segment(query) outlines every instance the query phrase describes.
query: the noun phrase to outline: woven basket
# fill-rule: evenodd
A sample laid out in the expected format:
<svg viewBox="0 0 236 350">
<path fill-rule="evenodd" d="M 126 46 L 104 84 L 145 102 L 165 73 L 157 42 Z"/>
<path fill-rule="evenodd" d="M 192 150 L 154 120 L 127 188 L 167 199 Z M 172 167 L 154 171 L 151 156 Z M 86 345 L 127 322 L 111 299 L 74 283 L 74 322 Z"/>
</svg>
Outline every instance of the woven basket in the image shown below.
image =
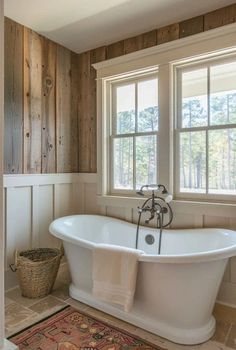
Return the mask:
<svg viewBox="0 0 236 350">
<path fill-rule="evenodd" d="M 56 278 L 60 263 L 61 258 L 63 254 L 63 248 L 59 249 L 45 248 L 37 248 L 37 249 L 22 251 L 19 254 L 16 250 L 15 255 L 15 269 L 17 272 L 19 282 L 22 294 L 22 296 L 30 298 L 35 298 L 42 297 L 47 295 L 51 292 Z"/>
</svg>

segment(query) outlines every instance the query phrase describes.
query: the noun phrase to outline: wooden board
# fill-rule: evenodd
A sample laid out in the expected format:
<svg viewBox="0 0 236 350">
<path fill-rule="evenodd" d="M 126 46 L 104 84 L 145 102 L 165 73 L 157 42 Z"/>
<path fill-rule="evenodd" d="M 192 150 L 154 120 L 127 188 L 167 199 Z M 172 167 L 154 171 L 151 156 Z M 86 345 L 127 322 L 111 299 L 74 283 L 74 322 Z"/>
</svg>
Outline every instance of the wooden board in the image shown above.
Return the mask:
<svg viewBox="0 0 236 350">
<path fill-rule="evenodd" d="M 117 42 L 107 46 L 107 59 L 109 59 L 124 55 L 124 40 Z"/>
<path fill-rule="evenodd" d="M 204 16 L 198 16 L 193 18 L 180 22 L 179 27 L 179 34 L 180 38 L 186 37 L 192 35 L 202 32 L 203 32 L 204 28 Z"/>
<path fill-rule="evenodd" d="M 128 54 L 135 51 L 140 50 L 143 48 L 143 39 L 142 35 L 140 35 L 130 38 L 124 40 L 124 54 Z"/>
<path fill-rule="evenodd" d="M 41 173 L 41 135 L 42 113 L 42 95 L 41 97 L 42 89 L 42 37 L 36 33 L 24 27 L 24 173 Z"/>
<path fill-rule="evenodd" d="M 57 65 L 56 80 L 57 84 L 56 89 L 56 114 L 57 118 L 56 123 L 57 145 L 57 172 L 71 172 L 74 148 L 71 141 L 71 74 L 71 52 L 67 49 L 63 47 L 58 45 L 57 48 Z"/>
<path fill-rule="evenodd" d="M 79 55 L 79 78 L 78 117 L 78 126 L 79 134 L 78 139 L 79 155 L 79 172 L 90 172 L 90 148 L 92 140 L 91 139 L 93 130 L 90 125 L 90 105 L 89 107 L 90 99 L 90 51 L 80 54 Z"/>
<path fill-rule="evenodd" d="M 5 69 L 4 92 L 5 103 L 4 114 L 5 114 L 4 121 L 4 131 L 5 135 L 4 140 L 4 174 L 13 174 L 22 173 L 22 164 L 23 150 L 22 146 L 23 142 L 22 138 L 23 116 L 23 91 L 22 87 L 23 75 L 23 26 L 5 17 Z"/>
<path fill-rule="evenodd" d="M 79 160 L 78 136 L 78 99 L 79 83 L 78 60 L 78 56 L 77 54 L 72 52 L 71 55 L 71 109 L 70 113 L 71 131 L 70 140 L 72 152 L 71 167 L 71 172 L 78 172 Z"/>
<path fill-rule="evenodd" d="M 56 106 L 55 102 L 56 94 L 56 73 L 57 51 L 57 45 L 50 40 L 44 39 L 43 43 L 42 80 L 42 173 L 56 173 Z"/>
<path fill-rule="evenodd" d="M 157 30 L 153 30 L 148 32 L 147 32 L 143 34 L 142 35 L 142 40 L 143 42 L 142 47 L 143 49 L 151 47 L 157 45 Z"/>
<path fill-rule="evenodd" d="M 175 40 L 179 38 L 179 23 L 174 23 L 176 24 L 169 25 L 158 29 L 157 32 L 157 44 L 160 44 Z"/>
<path fill-rule="evenodd" d="M 211 12 L 204 15 L 204 29 L 205 31 L 235 22 L 236 20 L 236 3 L 232 5 L 228 6 Z"/>
</svg>

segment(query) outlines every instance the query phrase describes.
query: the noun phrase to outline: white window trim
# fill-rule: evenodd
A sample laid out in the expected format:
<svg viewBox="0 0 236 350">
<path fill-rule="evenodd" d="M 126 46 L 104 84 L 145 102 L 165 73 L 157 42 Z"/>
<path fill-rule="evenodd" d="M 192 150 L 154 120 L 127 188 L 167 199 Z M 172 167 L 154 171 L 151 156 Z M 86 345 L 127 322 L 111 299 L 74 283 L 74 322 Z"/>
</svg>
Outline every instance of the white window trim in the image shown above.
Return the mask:
<svg viewBox="0 0 236 350">
<path fill-rule="evenodd" d="M 119 75 L 119 78 L 135 75 L 141 72 L 145 73 L 155 71 L 158 66 L 159 72 L 158 76 L 163 88 L 159 92 L 159 107 L 160 115 L 164 116 L 160 122 L 164 124 L 160 125 L 162 132 L 162 147 L 166 151 L 160 153 L 159 160 L 161 164 L 159 178 L 159 182 L 165 184 L 171 193 L 174 190 L 172 177 L 173 171 L 174 127 L 173 107 L 174 99 L 174 93 L 171 88 L 175 78 L 173 73 L 176 62 L 186 64 L 196 60 L 219 56 L 220 55 L 230 55 L 236 52 L 235 36 L 236 32 L 236 24 L 231 24 L 224 27 L 215 29 L 186 38 L 180 39 L 173 42 L 160 45 L 92 65 L 97 71 L 97 145 L 98 191 L 99 201 L 102 201 L 104 205 L 114 199 L 114 204 L 121 199 L 128 198 L 124 196 L 117 197 L 108 195 L 109 184 L 108 179 L 108 169 L 109 159 L 107 159 L 107 147 L 109 147 L 107 116 L 108 102 L 106 94 L 110 81 Z M 132 203 L 136 202 L 140 202 L 140 198 L 132 198 Z M 191 203 L 196 203 L 196 197 Z"/>
</svg>

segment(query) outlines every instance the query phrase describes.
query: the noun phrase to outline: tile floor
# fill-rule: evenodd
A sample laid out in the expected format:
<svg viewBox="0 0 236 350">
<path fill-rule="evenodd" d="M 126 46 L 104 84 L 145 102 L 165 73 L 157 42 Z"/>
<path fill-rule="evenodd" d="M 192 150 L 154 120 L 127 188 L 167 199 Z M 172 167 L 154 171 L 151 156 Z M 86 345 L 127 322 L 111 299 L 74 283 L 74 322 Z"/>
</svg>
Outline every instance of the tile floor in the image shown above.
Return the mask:
<svg viewBox="0 0 236 350">
<path fill-rule="evenodd" d="M 189 350 L 225 350 L 236 349 L 236 309 L 218 304 L 215 305 L 214 313 L 217 323 L 216 333 L 211 340 L 203 344 L 192 346 L 177 345 L 155 335 L 113 317 L 70 298 L 68 293 L 69 277 L 67 269 L 65 269 L 60 274 L 55 284 L 53 292 L 47 297 L 40 299 L 29 299 L 22 297 L 18 287 L 7 292 L 5 301 L 6 307 L 6 338 L 23 329 L 57 311 L 69 304 L 76 308 L 102 320 L 106 321 L 110 324 L 125 330 L 167 350 L 178 350 L 182 349 Z"/>
</svg>

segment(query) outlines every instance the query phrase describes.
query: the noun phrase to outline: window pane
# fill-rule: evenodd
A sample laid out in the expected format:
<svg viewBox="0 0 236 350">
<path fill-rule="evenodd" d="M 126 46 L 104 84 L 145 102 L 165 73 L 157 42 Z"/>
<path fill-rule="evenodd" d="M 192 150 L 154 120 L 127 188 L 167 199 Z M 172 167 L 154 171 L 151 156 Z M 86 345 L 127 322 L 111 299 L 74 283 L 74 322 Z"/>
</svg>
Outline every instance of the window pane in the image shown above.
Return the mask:
<svg viewBox="0 0 236 350">
<path fill-rule="evenodd" d="M 236 123 L 236 62 L 232 62 L 227 64 L 214 66 L 210 68 L 210 87 L 211 91 L 210 100 L 210 120 L 212 125 L 227 124 Z"/>
<path fill-rule="evenodd" d="M 117 86 L 116 93 L 116 116 L 117 114 L 116 123 L 116 133 L 119 134 L 131 133 L 135 131 L 135 84 L 128 84 L 130 85 L 126 85 L 118 87 Z"/>
<path fill-rule="evenodd" d="M 157 131 L 158 129 L 158 79 L 151 79 L 151 80 L 139 82 L 138 85 L 138 132 Z"/>
<path fill-rule="evenodd" d="M 114 170 L 113 168 L 114 176 L 114 189 L 133 189 L 133 138 L 128 138 L 124 138 L 114 139 Z"/>
<path fill-rule="evenodd" d="M 203 69 L 195 70 L 190 72 L 186 72 L 182 74 L 182 128 L 189 127 L 207 126 L 207 69 L 205 68 Z"/>
<path fill-rule="evenodd" d="M 230 194 L 236 194 L 236 129 L 229 129 L 227 130 L 219 130 L 209 131 L 209 193 Z"/>
<path fill-rule="evenodd" d="M 140 188 L 142 185 L 156 183 L 157 181 L 157 176 L 156 172 L 157 164 L 157 156 L 156 152 L 157 144 L 157 139 L 156 135 L 146 136 L 136 137 L 136 189 Z"/>
<path fill-rule="evenodd" d="M 180 134 L 180 190 L 183 192 L 189 192 L 204 193 L 206 186 L 206 144 L 205 131 L 198 132 L 188 132 Z"/>
</svg>

